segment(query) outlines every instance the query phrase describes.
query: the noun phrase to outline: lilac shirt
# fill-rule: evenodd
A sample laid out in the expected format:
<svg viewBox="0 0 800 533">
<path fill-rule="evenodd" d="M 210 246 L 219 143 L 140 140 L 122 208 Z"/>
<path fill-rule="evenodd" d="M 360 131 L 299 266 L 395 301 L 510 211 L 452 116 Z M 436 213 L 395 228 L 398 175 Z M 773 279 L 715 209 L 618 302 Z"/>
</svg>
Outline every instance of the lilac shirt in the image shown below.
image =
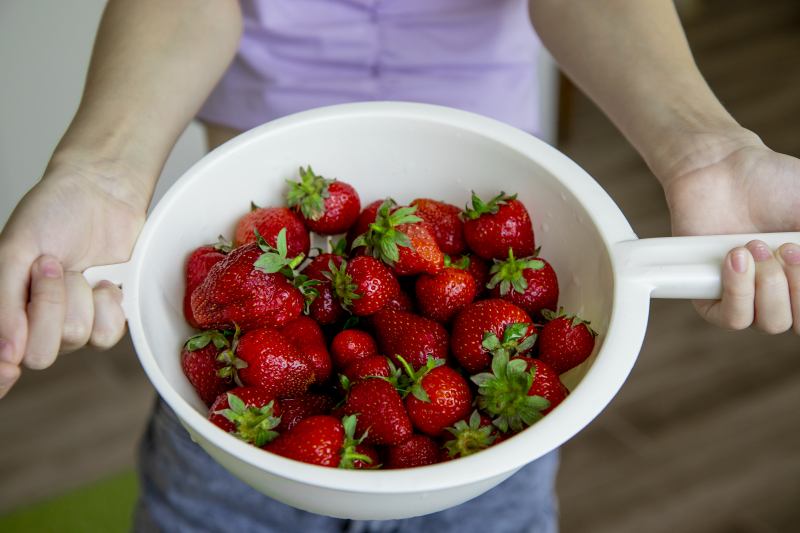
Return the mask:
<svg viewBox="0 0 800 533">
<path fill-rule="evenodd" d="M 400 100 L 440 104 L 484 114 L 533 133 L 539 132 L 537 60 L 541 47 L 528 19 L 527 0 L 241 0 L 244 19 L 244 32 L 236 58 L 197 116 L 202 120 L 245 130 L 275 118 L 314 107 L 340 103 L 375 100 Z"/>
</svg>

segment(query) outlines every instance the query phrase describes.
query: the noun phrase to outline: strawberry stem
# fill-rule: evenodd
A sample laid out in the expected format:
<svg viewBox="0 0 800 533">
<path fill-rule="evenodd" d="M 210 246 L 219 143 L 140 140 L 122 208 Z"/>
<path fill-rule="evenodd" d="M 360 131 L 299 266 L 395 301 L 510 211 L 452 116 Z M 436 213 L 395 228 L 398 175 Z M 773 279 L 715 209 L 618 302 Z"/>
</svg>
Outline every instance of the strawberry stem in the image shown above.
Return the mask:
<svg viewBox="0 0 800 533">
<path fill-rule="evenodd" d="M 248 406 L 235 394 L 227 393 L 229 408 L 214 412 L 220 414 L 234 424 L 235 429 L 232 433 L 240 439 L 260 447 L 277 437 L 279 433 L 273 430 L 279 425 L 281 418 L 274 416 L 274 400 L 261 407 Z"/>
<path fill-rule="evenodd" d="M 287 196 L 287 203 L 290 208 L 299 209 L 303 216 L 307 219 L 315 221 L 321 219 L 325 212 L 324 206 L 325 200 L 330 197 L 329 188 L 329 184 L 334 181 L 315 174 L 309 165 L 308 167 L 299 169 L 300 181 L 286 180 L 291 185 Z"/>
<path fill-rule="evenodd" d="M 516 194 L 509 196 L 502 192 L 488 202 L 485 202 L 472 190 L 471 202 L 472 200 L 472 208 L 468 204 L 462 214 L 464 218 L 472 220 L 478 219 L 482 214 L 494 214 L 498 212 L 500 206 L 512 200 L 516 199 Z"/>
<path fill-rule="evenodd" d="M 544 262 L 532 256 L 521 259 L 516 259 L 513 253 L 513 249 L 509 247 L 509 256 L 507 260 L 496 260 L 491 268 L 490 273 L 492 276 L 487 284 L 487 288 L 492 289 L 500 284 L 500 294 L 504 296 L 509 293 L 512 288 L 519 293 L 524 293 L 528 287 L 528 283 L 524 275 L 524 271 L 528 269 L 537 270 L 544 268 Z"/>
<path fill-rule="evenodd" d="M 417 206 L 406 206 L 392 210 L 396 204 L 393 199 L 387 199 L 382 203 L 377 212 L 375 221 L 370 226 L 367 232 L 357 237 L 352 244 L 352 248 L 366 247 L 368 254 L 381 260 L 391 266 L 399 259 L 399 247 L 412 247 L 411 242 L 407 234 L 397 229 L 397 226 L 422 222 L 421 218 L 414 214 L 417 210 Z"/>
<path fill-rule="evenodd" d="M 474 410 L 470 417 L 468 423 L 461 419 L 452 426 L 445 429 L 455 437 L 445 442 L 444 447 L 450 457 L 455 458 L 470 455 L 487 448 L 496 440 L 497 436 L 493 434 L 493 426 L 489 425 L 483 426 L 480 425 L 481 419 L 478 411 Z"/>
</svg>

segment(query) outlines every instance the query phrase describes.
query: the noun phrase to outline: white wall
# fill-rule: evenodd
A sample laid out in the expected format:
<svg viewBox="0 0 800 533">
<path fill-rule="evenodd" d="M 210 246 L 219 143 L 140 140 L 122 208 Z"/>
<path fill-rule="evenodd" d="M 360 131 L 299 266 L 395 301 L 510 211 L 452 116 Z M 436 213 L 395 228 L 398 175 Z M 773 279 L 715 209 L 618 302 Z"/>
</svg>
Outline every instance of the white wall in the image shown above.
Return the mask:
<svg viewBox="0 0 800 533">
<path fill-rule="evenodd" d="M 39 179 L 55 146 L 72 117 L 79 101 L 96 29 L 106 0 L 0 0 L 0 224 L 4 224 L 17 202 Z M 201 129 L 192 124 L 180 139 L 166 165 L 156 192 L 156 198 L 196 160 L 203 155 L 204 145 Z"/>
</svg>

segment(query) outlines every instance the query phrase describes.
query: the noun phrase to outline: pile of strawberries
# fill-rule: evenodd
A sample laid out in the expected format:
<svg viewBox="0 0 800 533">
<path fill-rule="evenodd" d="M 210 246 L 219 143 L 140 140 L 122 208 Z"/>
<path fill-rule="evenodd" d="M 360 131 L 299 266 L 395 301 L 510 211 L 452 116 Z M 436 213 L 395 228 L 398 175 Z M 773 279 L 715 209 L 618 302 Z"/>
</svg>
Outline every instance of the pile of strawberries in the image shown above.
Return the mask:
<svg viewBox="0 0 800 533">
<path fill-rule="evenodd" d="M 595 334 L 582 319 L 558 311 L 558 281 L 552 266 L 537 254 L 530 215 L 520 200 L 502 193 L 487 202 L 474 195 L 467 209 L 423 197 L 403 207 L 388 199 L 375 201 L 362 209 L 358 193 L 347 183 L 318 176 L 308 166 L 290 186 L 285 207 L 256 207 L 240 219 L 233 242 L 200 247 L 187 258 L 184 310 L 187 321 L 200 332 L 188 339 L 181 353 L 183 370 L 200 397 L 209 407 L 209 419 L 224 430 L 267 451 L 312 464 L 345 468 L 403 468 L 431 464 L 475 453 L 512 436 L 545 416 L 569 394 L 558 375 L 583 362 L 593 351 Z M 326 252 L 317 249 L 310 257 L 310 231 L 322 235 L 347 235 Z"/>
</svg>

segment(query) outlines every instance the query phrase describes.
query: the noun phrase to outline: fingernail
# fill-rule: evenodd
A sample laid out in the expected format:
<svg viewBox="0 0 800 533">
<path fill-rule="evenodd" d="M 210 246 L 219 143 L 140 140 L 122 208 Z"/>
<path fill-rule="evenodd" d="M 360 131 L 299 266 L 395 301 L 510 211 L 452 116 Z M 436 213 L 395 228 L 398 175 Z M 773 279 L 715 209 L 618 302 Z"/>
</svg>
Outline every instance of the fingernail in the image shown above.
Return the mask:
<svg viewBox="0 0 800 533">
<path fill-rule="evenodd" d="M 800 265 L 800 245 L 789 243 L 784 245 L 781 249 L 781 255 L 785 263 L 791 265 Z"/>
<path fill-rule="evenodd" d="M 747 255 L 745 250 L 735 250 L 731 256 L 731 265 L 733 269 L 736 273 L 742 274 L 747 271 L 748 262 Z"/>
<path fill-rule="evenodd" d="M 766 261 L 772 257 L 772 253 L 765 243 L 761 241 L 753 241 L 748 243 L 747 247 L 753 256 L 754 260 L 758 262 Z"/>
<path fill-rule="evenodd" d="M 0 338 L 0 361 L 9 363 L 14 364 L 15 362 L 13 356 L 13 346 L 9 342 L 4 339 Z"/>
<path fill-rule="evenodd" d="M 40 262 L 40 271 L 44 277 L 56 279 L 62 277 L 62 268 L 60 263 L 54 259 L 50 258 L 46 258 Z"/>
</svg>

